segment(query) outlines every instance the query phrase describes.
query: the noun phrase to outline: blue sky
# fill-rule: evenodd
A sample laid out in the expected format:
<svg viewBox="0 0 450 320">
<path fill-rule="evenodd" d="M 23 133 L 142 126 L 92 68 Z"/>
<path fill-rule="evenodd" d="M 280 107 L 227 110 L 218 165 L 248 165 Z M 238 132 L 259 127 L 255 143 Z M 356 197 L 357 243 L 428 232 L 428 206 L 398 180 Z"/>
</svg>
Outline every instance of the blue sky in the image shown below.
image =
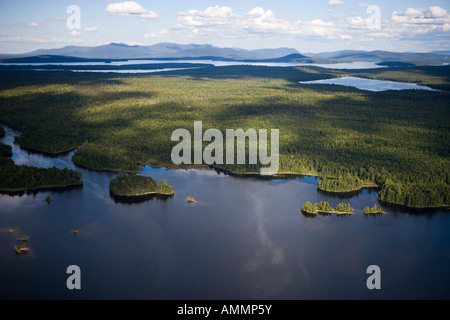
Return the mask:
<svg viewBox="0 0 450 320">
<path fill-rule="evenodd" d="M 214 1 L 195 0 L 187 1 L 152 1 L 62 0 L 0 0 L 0 53 L 21 53 L 43 48 L 57 48 L 69 45 L 94 46 L 116 42 L 138 45 L 148 45 L 163 42 L 210 44 L 223 47 L 237 47 L 249 49 L 284 47 L 291 47 L 303 52 L 319 52 L 349 49 L 370 50 L 411 51 L 424 52 L 436 50 L 450 50 L 450 1 L 392 1 L 360 0 L 272 1 L 268 0 Z M 72 24 L 71 29 L 67 25 L 67 19 L 71 17 L 66 8 L 75 4 L 80 10 L 80 25 Z"/>
</svg>

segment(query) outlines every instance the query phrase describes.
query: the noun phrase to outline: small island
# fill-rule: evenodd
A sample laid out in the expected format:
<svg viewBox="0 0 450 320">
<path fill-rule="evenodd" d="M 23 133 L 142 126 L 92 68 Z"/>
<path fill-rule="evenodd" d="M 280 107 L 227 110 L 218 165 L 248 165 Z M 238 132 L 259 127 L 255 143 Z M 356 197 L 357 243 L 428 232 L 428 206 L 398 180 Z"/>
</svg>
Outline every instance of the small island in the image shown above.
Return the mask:
<svg viewBox="0 0 450 320">
<path fill-rule="evenodd" d="M 22 241 L 22 244 L 20 245 L 14 245 L 14 251 L 18 254 L 26 253 L 30 251 L 30 249 L 27 245 L 27 241 L 29 240 L 29 236 L 23 236 L 17 239 L 18 241 Z"/>
<path fill-rule="evenodd" d="M 197 203 L 197 201 L 192 197 L 188 196 L 186 200 L 187 200 L 188 203 Z"/>
<path fill-rule="evenodd" d="M 366 214 L 376 215 L 379 214 L 383 214 L 384 212 L 381 207 L 377 206 L 377 204 L 373 204 L 375 205 L 371 208 L 368 207 L 368 206 L 363 209 L 363 213 Z"/>
<path fill-rule="evenodd" d="M 306 214 L 312 215 L 321 214 L 332 214 L 334 213 L 340 215 L 348 215 L 353 213 L 353 209 L 350 206 L 350 204 L 340 203 L 334 208 L 332 208 L 328 202 L 322 201 L 320 203 L 310 204 L 312 203 L 308 201 L 306 202 L 305 202 L 301 208 L 301 211 Z"/>
<path fill-rule="evenodd" d="M 121 173 L 115 178 L 110 181 L 109 187 L 111 194 L 115 197 L 121 197 L 130 198 L 150 196 L 154 195 L 165 196 L 172 196 L 174 193 L 174 188 L 168 185 L 166 179 L 162 180 L 159 185 L 153 178 L 138 175 L 134 174 L 125 174 Z"/>
</svg>

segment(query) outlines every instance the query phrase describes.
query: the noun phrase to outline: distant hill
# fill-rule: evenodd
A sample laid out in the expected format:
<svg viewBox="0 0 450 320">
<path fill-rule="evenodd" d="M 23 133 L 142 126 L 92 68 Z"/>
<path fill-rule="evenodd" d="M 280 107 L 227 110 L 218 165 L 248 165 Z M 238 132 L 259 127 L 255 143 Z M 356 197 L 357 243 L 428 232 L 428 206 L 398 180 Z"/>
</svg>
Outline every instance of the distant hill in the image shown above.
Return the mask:
<svg viewBox="0 0 450 320">
<path fill-rule="evenodd" d="M 446 63 L 450 63 L 450 56 L 441 54 L 431 53 L 398 52 L 378 51 L 372 51 L 368 52 L 362 51 L 339 51 L 334 53 L 328 53 L 326 57 L 333 60 L 343 62 L 365 61 L 382 62 L 392 61 L 408 63 L 416 65 L 426 65 L 433 64 L 437 65 Z M 319 54 L 320 58 L 325 56 Z"/>
<path fill-rule="evenodd" d="M 366 52 L 367 51 L 357 50 L 344 50 L 340 51 L 331 52 L 311 53 L 303 53 L 307 56 L 317 58 L 328 59 L 332 59 L 335 57 L 345 55 L 357 54 Z"/>
<path fill-rule="evenodd" d="M 291 54 L 299 53 L 296 49 L 288 48 L 265 49 L 251 50 L 232 48 L 221 48 L 206 44 L 202 45 L 194 44 L 189 44 L 185 45 L 172 43 L 163 43 L 147 46 L 129 45 L 118 43 L 110 43 L 110 44 L 93 47 L 69 46 L 57 49 L 41 49 L 27 53 L 14 56 L 7 56 L 10 58 L 41 56 L 49 55 L 50 56 L 67 56 L 91 59 L 134 59 L 157 58 L 184 58 L 189 57 L 193 58 L 206 57 L 219 57 L 227 59 L 240 60 L 250 60 L 270 59 L 282 57 Z"/>
<path fill-rule="evenodd" d="M 48 55 L 38 55 L 36 56 L 27 57 L 9 58 L 0 58 L 0 62 L 5 63 L 57 63 L 78 62 L 109 62 L 114 60 L 108 59 L 93 59 L 74 57 L 70 56 Z M 117 59 L 113 61 L 118 61 Z"/>
<path fill-rule="evenodd" d="M 294 53 L 278 58 L 270 59 L 260 60 L 260 62 L 269 62 L 288 63 L 311 63 L 318 62 L 317 59 L 311 58 L 298 53 Z"/>
<path fill-rule="evenodd" d="M 66 63 L 71 62 L 75 63 L 80 62 L 102 62 L 109 63 L 115 61 L 128 61 L 135 60 L 137 65 L 142 60 L 154 60 L 156 64 L 161 60 L 177 61 L 184 60 L 207 60 L 218 61 L 241 62 L 250 62 L 273 63 L 311 63 L 318 62 L 325 63 L 328 61 L 326 60 L 306 57 L 300 54 L 291 54 L 279 58 L 267 59 L 248 59 L 240 60 L 228 58 L 225 58 L 218 56 L 183 57 L 178 58 L 174 57 L 170 58 L 157 58 L 135 59 L 91 59 L 67 56 L 51 55 L 40 55 L 28 57 L 6 58 L 0 59 L 0 63 L 10 63 L 14 64 L 23 63 Z"/>
<path fill-rule="evenodd" d="M 445 55 L 450 55 L 450 51 L 434 51 L 430 53 Z"/>
<path fill-rule="evenodd" d="M 447 51 L 440 51 L 431 53 L 398 52 L 378 51 L 344 50 L 333 52 L 303 54 L 292 48 L 282 48 L 250 50 L 237 48 L 226 48 L 218 47 L 207 44 L 178 44 L 165 42 L 148 46 L 130 45 L 119 43 L 112 43 L 95 47 L 77 46 L 68 46 L 57 49 L 40 49 L 27 53 L 15 55 L 1 54 L 0 61 L 13 63 L 50 62 L 74 62 L 141 59 L 170 60 L 179 60 L 183 59 L 198 60 L 268 62 L 313 63 L 343 63 L 359 61 L 379 62 L 393 66 L 426 65 L 441 65 L 450 63 L 450 55 L 446 55 Z"/>
</svg>

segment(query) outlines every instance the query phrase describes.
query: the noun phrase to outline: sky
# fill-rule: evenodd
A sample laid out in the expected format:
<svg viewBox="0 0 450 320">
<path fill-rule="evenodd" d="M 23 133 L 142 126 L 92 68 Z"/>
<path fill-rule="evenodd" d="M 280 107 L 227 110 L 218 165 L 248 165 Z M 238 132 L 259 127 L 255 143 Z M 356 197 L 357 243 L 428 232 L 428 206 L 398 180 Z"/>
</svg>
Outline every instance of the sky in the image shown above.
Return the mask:
<svg viewBox="0 0 450 320">
<path fill-rule="evenodd" d="M 267 0 L 215 1 L 193 0 L 143 0 L 129 1 L 87 0 L 0 0 L 0 53 L 24 53 L 39 49 L 59 48 L 70 45 L 87 46 L 97 46 L 114 42 L 132 45 L 150 45 L 162 42 L 208 44 L 217 46 L 250 49 L 289 47 L 304 53 L 327 52 L 341 50 L 375 50 L 428 52 L 438 50 L 450 50 L 450 1 L 446 0 L 394 0 L 313 0 L 277 1 Z"/>
</svg>

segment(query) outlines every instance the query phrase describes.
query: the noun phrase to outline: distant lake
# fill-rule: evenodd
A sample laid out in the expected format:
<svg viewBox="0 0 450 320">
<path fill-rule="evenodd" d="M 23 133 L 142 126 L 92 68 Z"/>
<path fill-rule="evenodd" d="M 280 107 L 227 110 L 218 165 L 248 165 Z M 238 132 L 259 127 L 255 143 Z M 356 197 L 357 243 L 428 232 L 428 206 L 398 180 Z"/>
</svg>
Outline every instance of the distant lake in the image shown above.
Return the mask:
<svg viewBox="0 0 450 320">
<path fill-rule="evenodd" d="M 410 299 L 417 298 L 450 299 L 450 214 L 442 210 L 427 212 L 409 212 L 382 206 L 386 214 L 374 217 L 363 215 L 362 208 L 377 203 L 375 191 L 365 190 L 351 197 L 344 198 L 317 191 L 317 178 L 312 177 L 272 180 L 232 177 L 209 170 L 176 170 L 156 169 L 146 165 L 141 175 L 151 176 L 159 182 L 164 179 L 175 188 L 175 196 L 167 199 L 154 199 L 135 204 L 117 203 L 109 196 L 108 183 L 117 173 L 96 171 L 76 167 L 71 160 L 72 152 L 55 157 L 25 151 L 12 142 L 19 133 L 7 128 L 7 135 L 1 141 L 13 147 L 13 158 L 16 163 L 42 167 L 75 168 L 83 173 L 84 187 L 59 192 L 47 191 L 16 196 L 0 195 L 0 299 L 283 299 Z M 298 208 L 305 202 L 329 201 L 332 206 L 346 201 L 356 210 L 354 215 L 341 217 L 335 215 L 311 217 L 304 216 Z M 71 291 L 66 288 L 66 268 L 73 263 L 81 268 L 81 291 Z M 381 267 L 381 290 L 368 291 L 366 268 L 374 264 Z M 12 248 L 20 235 L 29 235 L 31 252 L 17 256 Z M 199 203 L 188 205 L 186 196 L 193 196 Z M 49 194 L 54 201 L 49 205 L 44 200 Z M 75 225 L 79 231 L 76 236 L 70 232 Z"/>
<path fill-rule="evenodd" d="M 392 81 L 378 80 L 368 79 L 356 77 L 344 77 L 338 78 L 321 80 L 307 81 L 302 81 L 298 83 L 305 84 L 331 84 L 338 85 L 355 87 L 359 89 L 371 91 L 403 90 L 418 90 L 441 91 L 424 86 L 421 86 L 416 84 L 400 82 Z"/>
<path fill-rule="evenodd" d="M 127 69 L 105 70 L 69 70 L 67 71 L 78 72 L 85 72 L 104 73 L 122 73 L 126 74 L 133 73 L 131 74 L 148 73 L 153 73 L 164 72 L 182 70 L 196 69 L 199 67 L 194 67 L 196 68 L 176 68 L 154 69 L 146 69 L 148 70 L 140 69 Z M 45 71 L 45 69 L 35 69 L 33 70 L 40 71 Z M 60 71 L 62 69 L 60 69 L 56 71 Z"/>
<path fill-rule="evenodd" d="M 17 65 L 18 66 L 37 66 L 50 65 L 73 66 L 103 66 L 107 65 L 116 66 L 146 64 L 171 63 L 196 63 L 211 64 L 215 66 L 229 66 L 246 65 L 257 66 L 280 67 L 312 66 L 334 69 L 364 69 L 385 68 L 385 66 L 380 66 L 376 64 L 378 62 L 358 62 L 346 63 L 326 64 L 304 63 L 277 63 L 255 62 L 220 61 L 210 60 L 129 60 L 125 61 L 113 61 L 107 64 L 103 62 L 81 62 L 59 63 L 1 63 L 0 65 L 9 66 Z M 143 71 L 139 71 L 138 67 L 134 67 L 133 69 L 125 70 L 120 70 L 120 73 L 139 73 L 156 72 L 171 71 L 168 69 L 148 70 Z M 115 70 L 72 70 L 70 71 L 89 72 L 119 72 Z M 39 71 L 47 71 L 51 69 L 35 69 Z"/>
</svg>

